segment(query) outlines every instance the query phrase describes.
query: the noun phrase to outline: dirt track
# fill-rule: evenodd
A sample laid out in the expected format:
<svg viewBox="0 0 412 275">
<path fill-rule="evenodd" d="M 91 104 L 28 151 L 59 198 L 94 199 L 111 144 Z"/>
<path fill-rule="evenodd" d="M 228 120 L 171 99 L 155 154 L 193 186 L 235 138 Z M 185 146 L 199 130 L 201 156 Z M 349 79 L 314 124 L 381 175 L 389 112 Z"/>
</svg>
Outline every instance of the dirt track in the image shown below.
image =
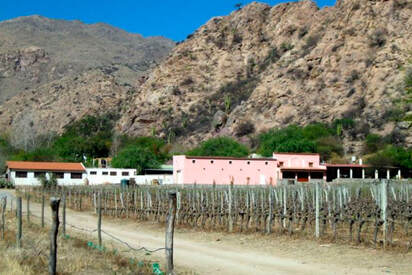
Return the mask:
<svg viewBox="0 0 412 275">
<path fill-rule="evenodd" d="M 263 236 L 259 234 L 251 234 L 247 235 L 203 232 L 182 229 L 175 232 L 175 262 L 178 273 L 179 267 L 185 270 L 191 270 L 196 274 L 385 274 L 389 273 L 396 274 L 412 274 L 412 253 L 403 254 L 356 247 L 351 247 L 347 245 L 323 244 L 314 241 L 294 240 L 286 237 L 270 236 Z M 139 223 L 114 220 L 103 218 L 102 229 L 112 234 L 136 247 L 144 246 L 151 249 L 164 247 L 164 228 L 149 222 Z M 96 228 L 97 221 L 95 216 L 91 213 L 78 212 L 67 210 L 67 223 L 92 230 Z M 31 203 L 31 211 L 36 215 L 40 216 L 40 205 Z M 150 256 L 151 259 L 156 258 L 162 262 L 164 251 L 159 251 Z M 50 216 L 49 208 L 46 208 L 46 217 Z"/>
</svg>

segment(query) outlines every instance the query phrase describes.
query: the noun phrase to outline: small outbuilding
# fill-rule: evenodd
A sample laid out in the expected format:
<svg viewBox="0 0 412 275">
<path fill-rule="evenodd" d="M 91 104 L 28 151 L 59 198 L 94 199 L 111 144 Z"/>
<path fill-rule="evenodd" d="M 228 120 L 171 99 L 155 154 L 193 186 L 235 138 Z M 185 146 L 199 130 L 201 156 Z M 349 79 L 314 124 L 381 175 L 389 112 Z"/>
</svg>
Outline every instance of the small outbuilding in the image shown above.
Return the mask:
<svg viewBox="0 0 412 275">
<path fill-rule="evenodd" d="M 82 163 L 56 162 L 41 162 L 19 161 L 6 161 L 6 178 L 15 185 L 41 185 L 40 178 L 45 177 L 49 180 L 54 175 L 59 185 L 77 185 L 84 184 L 87 175 L 86 173 L 86 169 Z"/>
</svg>

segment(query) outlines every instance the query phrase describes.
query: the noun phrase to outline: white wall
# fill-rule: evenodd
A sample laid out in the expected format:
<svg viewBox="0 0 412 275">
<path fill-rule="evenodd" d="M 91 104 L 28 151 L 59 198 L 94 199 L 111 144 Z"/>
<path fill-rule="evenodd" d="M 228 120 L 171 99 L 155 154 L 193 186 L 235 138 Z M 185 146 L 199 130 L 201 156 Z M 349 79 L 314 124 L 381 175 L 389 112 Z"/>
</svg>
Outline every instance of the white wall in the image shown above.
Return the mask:
<svg viewBox="0 0 412 275">
<path fill-rule="evenodd" d="M 27 177 L 25 178 L 16 178 L 16 171 L 10 170 L 8 171 L 9 175 L 10 181 L 14 183 L 14 185 L 39 185 L 41 184 L 39 180 L 38 179 L 34 177 L 34 171 L 27 171 Z M 64 172 L 64 178 L 60 179 L 57 179 L 58 186 L 59 185 L 81 185 L 85 183 L 86 175 L 86 173 L 82 173 L 82 178 L 80 179 L 71 179 L 71 173 L 69 172 Z M 50 180 L 50 174 L 53 172 L 46 172 L 46 178 Z"/>
<path fill-rule="evenodd" d="M 137 184 L 152 184 L 153 180 L 157 180 L 161 184 L 173 184 L 173 175 L 136 175 L 137 172 L 136 169 L 107 168 L 87 168 L 87 178 L 90 185 L 107 184 L 120 184 L 122 179 L 134 179 Z M 122 172 L 129 172 L 129 176 L 122 176 Z M 117 172 L 116 176 L 110 176 L 110 172 Z M 91 175 L 92 170 L 98 174 L 96 175 Z M 108 175 L 103 175 L 103 172 L 108 172 Z"/>
<path fill-rule="evenodd" d="M 109 168 L 86 168 L 87 176 L 88 181 L 90 185 L 105 184 L 105 183 L 112 184 L 119 184 L 122 179 L 128 179 L 135 177 L 136 173 L 136 169 L 129 169 Z M 127 176 L 122 176 L 122 172 L 127 172 L 130 174 Z M 111 177 L 110 172 L 116 172 L 116 176 L 112 176 Z M 97 174 L 96 175 L 92 175 L 91 172 L 96 172 Z M 108 173 L 108 175 L 103 175 L 103 171 Z"/>
</svg>

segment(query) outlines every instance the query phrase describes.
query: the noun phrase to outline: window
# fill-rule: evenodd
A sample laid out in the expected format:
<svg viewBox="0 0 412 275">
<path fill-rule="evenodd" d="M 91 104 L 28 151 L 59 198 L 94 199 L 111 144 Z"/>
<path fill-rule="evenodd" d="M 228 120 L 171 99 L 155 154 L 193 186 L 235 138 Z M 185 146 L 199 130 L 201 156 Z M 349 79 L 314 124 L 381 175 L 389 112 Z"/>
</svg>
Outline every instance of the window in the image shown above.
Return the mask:
<svg viewBox="0 0 412 275">
<path fill-rule="evenodd" d="M 122 172 L 122 176 L 129 176 L 129 172 L 125 171 L 126 172 Z"/>
<path fill-rule="evenodd" d="M 82 179 L 82 173 L 71 173 L 71 179 Z"/>
<path fill-rule="evenodd" d="M 309 167 L 313 167 L 313 162 L 309 162 Z"/>
<path fill-rule="evenodd" d="M 212 160 L 209 162 L 212 164 L 215 162 Z"/>
<path fill-rule="evenodd" d="M 34 172 L 34 177 L 37 178 L 42 177 L 46 177 L 46 173 L 44 172 Z"/>
<path fill-rule="evenodd" d="M 90 175 L 97 175 L 97 171 L 90 171 Z"/>
<path fill-rule="evenodd" d="M 247 161 L 247 164 L 250 165 L 250 161 Z"/>
<path fill-rule="evenodd" d="M 110 176 L 117 176 L 117 172 L 115 171 L 111 171 L 110 174 Z"/>
<path fill-rule="evenodd" d="M 197 160 L 192 160 L 192 163 L 195 163 L 196 161 Z"/>
<path fill-rule="evenodd" d="M 268 165 L 268 162 L 266 160 L 265 165 Z"/>
<path fill-rule="evenodd" d="M 107 171 L 103 171 L 102 174 L 103 175 L 108 175 L 108 172 Z"/>
<path fill-rule="evenodd" d="M 16 178 L 27 178 L 27 171 L 16 171 Z"/>
<path fill-rule="evenodd" d="M 229 164 L 232 164 L 232 161 L 229 161 Z"/>
<path fill-rule="evenodd" d="M 279 162 L 279 166 L 282 167 L 284 166 L 284 162 Z"/>
<path fill-rule="evenodd" d="M 64 173 L 62 172 L 54 172 L 53 175 L 58 179 L 63 179 L 64 177 Z"/>
</svg>

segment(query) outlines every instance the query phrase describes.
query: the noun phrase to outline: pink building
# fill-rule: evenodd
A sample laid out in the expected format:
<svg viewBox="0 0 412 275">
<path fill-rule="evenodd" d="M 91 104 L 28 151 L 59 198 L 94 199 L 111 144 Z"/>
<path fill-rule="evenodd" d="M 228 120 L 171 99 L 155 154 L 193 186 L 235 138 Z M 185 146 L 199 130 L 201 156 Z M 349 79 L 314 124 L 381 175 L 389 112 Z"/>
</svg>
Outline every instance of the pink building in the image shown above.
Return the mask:
<svg viewBox="0 0 412 275">
<path fill-rule="evenodd" d="M 312 153 L 274 153 L 272 157 L 278 161 L 278 167 L 279 179 L 294 179 L 300 182 L 306 182 L 312 179 L 322 179 L 326 180 L 326 175 L 327 167 L 320 164 L 320 155 Z"/>
<path fill-rule="evenodd" d="M 242 158 L 220 157 L 195 157 L 182 155 L 173 157 L 173 169 L 174 183 L 181 184 L 213 184 L 214 181 L 217 184 L 229 184 L 232 180 L 235 184 L 244 185 L 264 185 L 271 184 L 276 185 L 279 179 L 294 179 L 301 182 L 305 182 L 311 179 L 326 179 L 326 166 L 320 165 L 320 158 L 318 154 L 277 153 L 274 153 L 273 158 Z"/>
<path fill-rule="evenodd" d="M 181 155 L 173 157 L 173 167 L 174 183 L 181 184 L 213 184 L 214 181 L 217 184 L 230 184 L 231 181 L 238 185 L 276 184 L 276 179 L 277 161 L 272 158 L 245 158 L 211 157 L 196 157 Z"/>
</svg>

